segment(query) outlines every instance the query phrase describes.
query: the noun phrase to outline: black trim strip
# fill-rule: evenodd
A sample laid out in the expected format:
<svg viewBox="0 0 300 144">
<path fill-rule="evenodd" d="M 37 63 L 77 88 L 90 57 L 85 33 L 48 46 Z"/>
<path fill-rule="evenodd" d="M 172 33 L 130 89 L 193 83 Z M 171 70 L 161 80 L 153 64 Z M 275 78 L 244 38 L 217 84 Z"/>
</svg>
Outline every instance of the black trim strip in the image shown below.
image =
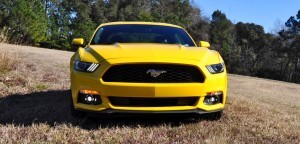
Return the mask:
<svg viewBox="0 0 300 144">
<path fill-rule="evenodd" d="M 98 115 L 105 114 L 109 114 L 107 115 L 116 114 L 204 114 L 218 112 L 223 110 L 224 109 L 220 109 L 211 111 L 207 111 L 200 109 L 188 110 L 168 111 L 147 111 L 129 110 L 124 110 L 108 109 L 100 111 L 89 111 L 81 109 L 77 109 L 77 110 L 87 112 L 89 116 L 90 115 L 95 115 L 100 114 Z"/>
</svg>

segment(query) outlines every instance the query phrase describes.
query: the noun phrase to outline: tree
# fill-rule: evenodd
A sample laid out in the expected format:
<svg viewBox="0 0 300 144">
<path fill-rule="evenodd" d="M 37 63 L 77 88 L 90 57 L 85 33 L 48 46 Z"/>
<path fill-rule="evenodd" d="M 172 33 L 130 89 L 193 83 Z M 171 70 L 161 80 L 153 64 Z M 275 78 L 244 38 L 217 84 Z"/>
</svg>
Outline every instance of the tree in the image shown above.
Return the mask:
<svg viewBox="0 0 300 144">
<path fill-rule="evenodd" d="M 241 47 L 241 62 L 243 63 L 244 67 L 247 71 L 244 71 L 247 73 L 253 76 L 257 74 L 258 70 L 262 67 L 266 57 L 265 57 L 270 48 L 268 44 L 267 37 L 262 26 L 251 23 L 246 23 L 238 22 L 235 27 L 236 33 L 236 41 L 237 45 Z"/>
<path fill-rule="evenodd" d="M 91 0 L 86 0 L 82 1 L 80 0 L 76 0 L 74 1 L 63 1 L 62 4 L 65 10 L 68 12 L 70 25 L 69 24 L 70 32 L 69 30 L 70 35 L 69 39 L 71 39 L 70 42 L 73 38 L 77 37 L 81 37 L 85 39 L 86 41 L 90 41 L 89 40 L 96 27 L 96 24 L 92 21 L 91 14 L 92 4 Z"/>
<path fill-rule="evenodd" d="M 210 41 L 212 44 L 212 48 L 215 49 L 220 52 L 224 59 L 229 70 L 230 71 L 232 71 L 232 67 L 236 67 L 237 66 L 233 66 L 239 55 L 239 50 L 237 50 L 237 48 L 234 44 L 234 26 L 230 20 L 228 20 L 225 14 L 218 10 L 213 12 L 209 31 L 210 33 Z"/>
<path fill-rule="evenodd" d="M 36 44 L 42 41 L 46 40 L 47 24 L 48 19 L 47 19 L 44 7 L 42 1 L 38 0 L 29 1 L 17 0 L 7 1 L 1 0 L 0 10 L 1 20 L 0 25 L 2 29 L 5 28 L 8 30 L 7 35 L 8 40 L 11 42 L 23 44 Z"/>
<path fill-rule="evenodd" d="M 279 35 L 283 42 L 283 44 L 281 52 L 284 53 L 287 60 L 286 64 L 284 68 L 284 73 L 289 73 L 285 75 L 285 79 L 289 81 L 295 82 L 299 82 L 300 76 L 300 66 L 299 68 L 300 62 L 300 9 L 297 14 L 296 17 L 292 16 L 289 18 L 285 24 L 286 28 L 279 32 Z"/>
<path fill-rule="evenodd" d="M 48 19 L 47 38 L 47 40 L 42 42 L 40 46 L 45 47 L 59 49 L 66 49 L 70 48 L 70 39 L 71 35 L 70 30 L 70 22 L 71 16 L 70 14 L 65 8 L 62 4 L 62 1 L 56 0 L 45 0 L 44 5 Z"/>
</svg>

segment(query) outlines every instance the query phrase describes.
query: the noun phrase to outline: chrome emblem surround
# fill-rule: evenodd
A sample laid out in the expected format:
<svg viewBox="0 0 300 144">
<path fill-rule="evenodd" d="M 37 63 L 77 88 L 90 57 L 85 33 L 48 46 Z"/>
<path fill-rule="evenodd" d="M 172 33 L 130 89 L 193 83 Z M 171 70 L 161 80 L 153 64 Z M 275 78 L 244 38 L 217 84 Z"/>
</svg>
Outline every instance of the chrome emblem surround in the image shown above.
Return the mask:
<svg viewBox="0 0 300 144">
<path fill-rule="evenodd" d="M 162 70 L 148 69 L 150 70 L 147 70 L 146 74 L 150 74 L 151 76 L 151 77 L 155 78 L 164 73 L 168 73 L 166 72 L 168 71 Z"/>
</svg>

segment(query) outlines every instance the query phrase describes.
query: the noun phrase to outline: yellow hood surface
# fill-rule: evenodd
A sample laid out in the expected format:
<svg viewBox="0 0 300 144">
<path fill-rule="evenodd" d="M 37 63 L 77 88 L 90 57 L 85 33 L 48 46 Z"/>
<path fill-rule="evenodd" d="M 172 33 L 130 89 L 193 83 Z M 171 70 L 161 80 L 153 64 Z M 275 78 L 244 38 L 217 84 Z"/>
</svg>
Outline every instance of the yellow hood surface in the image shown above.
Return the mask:
<svg viewBox="0 0 300 144">
<path fill-rule="evenodd" d="M 93 62 L 100 62 L 104 60 L 122 58 L 170 58 L 179 59 L 198 60 L 202 60 L 206 57 L 210 57 L 212 55 L 216 55 L 217 51 L 209 50 L 208 48 L 196 47 L 187 47 L 182 45 L 176 44 L 154 44 L 136 43 L 132 44 L 132 43 L 117 43 L 113 45 L 91 45 L 84 49 L 79 50 L 79 54 L 81 58 L 81 60 L 85 60 Z"/>
</svg>

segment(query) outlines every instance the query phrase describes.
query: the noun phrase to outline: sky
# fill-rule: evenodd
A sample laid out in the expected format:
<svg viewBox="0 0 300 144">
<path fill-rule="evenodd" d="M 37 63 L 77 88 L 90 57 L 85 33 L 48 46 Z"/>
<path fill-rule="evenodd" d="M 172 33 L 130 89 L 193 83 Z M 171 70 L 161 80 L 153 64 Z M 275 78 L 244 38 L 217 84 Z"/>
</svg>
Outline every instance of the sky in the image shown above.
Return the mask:
<svg viewBox="0 0 300 144">
<path fill-rule="evenodd" d="M 292 16 L 296 16 L 297 13 L 300 9 L 300 0 L 194 0 L 194 3 L 200 8 L 202 16 L 205 16 L 211 18 L 212 13 L 216 10 L 220 10 L 226 14 L 227 18 L 231 20 L 234 23 L 242 22 L 246 22 L 258 24 L 264 27 L 265 32 L 272 32 L 276 25 L 283 24 Z"/>
</svg>

